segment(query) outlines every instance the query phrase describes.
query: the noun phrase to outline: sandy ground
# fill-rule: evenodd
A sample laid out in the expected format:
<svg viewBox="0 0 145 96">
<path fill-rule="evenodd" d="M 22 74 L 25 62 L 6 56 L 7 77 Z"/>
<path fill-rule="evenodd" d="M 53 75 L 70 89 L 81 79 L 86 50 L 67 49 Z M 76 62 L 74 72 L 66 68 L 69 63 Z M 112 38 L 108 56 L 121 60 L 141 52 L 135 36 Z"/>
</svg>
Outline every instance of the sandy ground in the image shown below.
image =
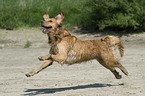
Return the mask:
<svg viewBox="0 0 145 96">
<path fill-rule="evenodd" d="M 118 70 L 122 74 L 123 78 L 119 80 L 115 79 L 112 73 L 108 70 L 104 68 L 95 60 L 81 64 L 77 64 L 69 66 L 66 65 L 62 66 L 55 62 L 53 65 L 34 76 L 29 78 L 25 77 L 25 73 L 31 71 L 38 66 L 42 62 L 36 58 L 41 55 L 45 55 L 48 53 L 49 47 L 47 44 L 47 37 L 39 31 L 41 29 L 33 29 L 21 29 L 13 31 L 4 30 L 0 30 L 0 75 L 1 73 L 0 80 L 0 95 L 3 96 L 145 96 L 145 33 L 139 34 L 134 34 L 127 36 L 122 36 L 121 39 L 123 40 L 125 47 L 125 55 L 122 59 L 121 62 L 129 72 L 129 76 L 125 76 Z M 98 34 L 80 34 L 73 32 L 78 38 L 85 40 L 86 39 L 96 39 L 100 38 Z M 23 48 L 27 41 L 29 41 L 33 44 L 28 48 Z"/>
</svg>

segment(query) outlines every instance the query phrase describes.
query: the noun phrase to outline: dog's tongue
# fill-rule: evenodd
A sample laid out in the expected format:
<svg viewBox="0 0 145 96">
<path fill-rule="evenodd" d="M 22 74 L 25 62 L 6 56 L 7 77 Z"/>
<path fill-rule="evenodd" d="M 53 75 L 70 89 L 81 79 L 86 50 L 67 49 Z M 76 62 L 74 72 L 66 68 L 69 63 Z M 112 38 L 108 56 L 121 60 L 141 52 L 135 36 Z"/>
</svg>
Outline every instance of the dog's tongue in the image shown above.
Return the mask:
<svg viewBox="0 0 145 96">
<path fill-rule="evenodd" d="M 43 28 L 42 32 L 45 33 L 51 29 L 52 28 Z"/>
<path fill-rule="evenodd" d="M 44 33 L 47 29 L 48 28 L 43 28 Z"/>
</svg>

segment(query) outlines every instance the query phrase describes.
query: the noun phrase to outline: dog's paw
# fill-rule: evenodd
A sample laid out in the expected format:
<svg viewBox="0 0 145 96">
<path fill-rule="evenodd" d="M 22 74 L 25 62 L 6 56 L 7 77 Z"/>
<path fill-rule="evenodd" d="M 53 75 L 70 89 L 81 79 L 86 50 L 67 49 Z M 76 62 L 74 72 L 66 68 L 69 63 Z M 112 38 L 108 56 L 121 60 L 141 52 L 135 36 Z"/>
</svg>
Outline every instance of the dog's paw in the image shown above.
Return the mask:
<svg viewBox="0 0 145 96">
<path fill-rule="evenodd" d="M 122 77 L 123 76 L 120 75 L 116 76 L 116 79 L 121 79 Z"/>
<path fill-rule="evenodd" d="M 30 77 L 34 75 L 33 72 L 29 72 L 25 74 L 27 77 Z"/>
<path fill-rule="evenodd" d="M 123 77 L 120 75 L 115 79 L 121 79 Z"/>
<path fill-rule="evenodd" d="M 45 56 L 40 56 L 37 58 L 41 61 L 42 61 L 46 60 Z"/>
</svg>

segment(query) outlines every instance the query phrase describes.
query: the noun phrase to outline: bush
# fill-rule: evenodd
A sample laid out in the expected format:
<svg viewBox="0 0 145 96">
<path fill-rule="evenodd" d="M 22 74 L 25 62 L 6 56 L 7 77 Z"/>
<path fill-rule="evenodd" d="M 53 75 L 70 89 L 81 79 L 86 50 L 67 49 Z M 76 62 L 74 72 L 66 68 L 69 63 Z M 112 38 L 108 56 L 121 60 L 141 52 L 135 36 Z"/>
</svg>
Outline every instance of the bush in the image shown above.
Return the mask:
<svg viewBox="0 0 145 96">
<path fill-rule="evenodd" d="M 91 7 L 91 11 L 88 11 L 88 14 L 92 14 L 92 15 L 88 17 L 91 18 L 91 25 L 96 25 L 94 26 L 102 30 L 103 29 L 107 28 L 124 29 L 128 28 L 131 29 L 135 30 L 143 28 L 145 28 L 145 6 L 144 8 L 145 1 L 143 0 L 92 0 L 88 2 L 87 6 Z"/>
</svg>

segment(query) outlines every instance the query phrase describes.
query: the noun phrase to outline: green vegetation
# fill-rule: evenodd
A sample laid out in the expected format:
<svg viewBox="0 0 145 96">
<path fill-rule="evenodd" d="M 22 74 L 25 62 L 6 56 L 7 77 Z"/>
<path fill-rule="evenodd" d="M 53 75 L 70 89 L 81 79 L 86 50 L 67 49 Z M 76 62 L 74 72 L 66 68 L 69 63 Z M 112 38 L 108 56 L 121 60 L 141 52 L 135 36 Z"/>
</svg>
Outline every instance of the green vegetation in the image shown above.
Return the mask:
<svg viewBox="0 0 145 96">
<path fill-rule="evenodd" d="M 0 21 L 0 26 L 1 28 L 12 27 L 31 27 L 40 26 L 40 21 L 43 20 L 43 14 L 49 14 L 51 18 L 52 17 L 53 17 L 60 13 L 62 11 L 64 11 L 65 16 L 64 25 L 68 26 L 72 26 L 79 25 L 81 20 L 81 14 L 83 7 L 87 0 L 51 0 L 0 0 L 0 14 L 1 12 Z"/>
<path fill-rule="evenodd" d="M 30 41 L 27 41 L 24 47 L 24 48 L 28 48 L 32 45 Z"/>
<path fill-rule="evenodd" d="M 144 29 L 145 27 L 145 0 L 92 0 L 89 5 L 92 9 L 90 13 L 92 13 L 91 17 L 92 18 L 90 19 L 94 21 L 92 23 L 100 29 L 108 28 L 123 29 L 131 29 L 135 30 L 140 29 Z"/>
<path fill-rule="evenodd" d="M 0 28 L 17 27 L 36 27 L 40 26 L 40 21 L 43 20 L 43 14 L 49 14 L 51 18 L 52 17 L 56 16 L 58 14 L 62 11 L 64 12 L 65 16 L 65 18 L 63 24 L 67 27 L 74 26 L 78 26 L 93 27 L 102 30 L 106 28 L 117 29 L 131 29 L 135 30 L 140 29 L 145 29 L 145 1 L 143 0 L 0 0 L 0 14 L 1 12 L 0 21 Z"/>
</svg>

